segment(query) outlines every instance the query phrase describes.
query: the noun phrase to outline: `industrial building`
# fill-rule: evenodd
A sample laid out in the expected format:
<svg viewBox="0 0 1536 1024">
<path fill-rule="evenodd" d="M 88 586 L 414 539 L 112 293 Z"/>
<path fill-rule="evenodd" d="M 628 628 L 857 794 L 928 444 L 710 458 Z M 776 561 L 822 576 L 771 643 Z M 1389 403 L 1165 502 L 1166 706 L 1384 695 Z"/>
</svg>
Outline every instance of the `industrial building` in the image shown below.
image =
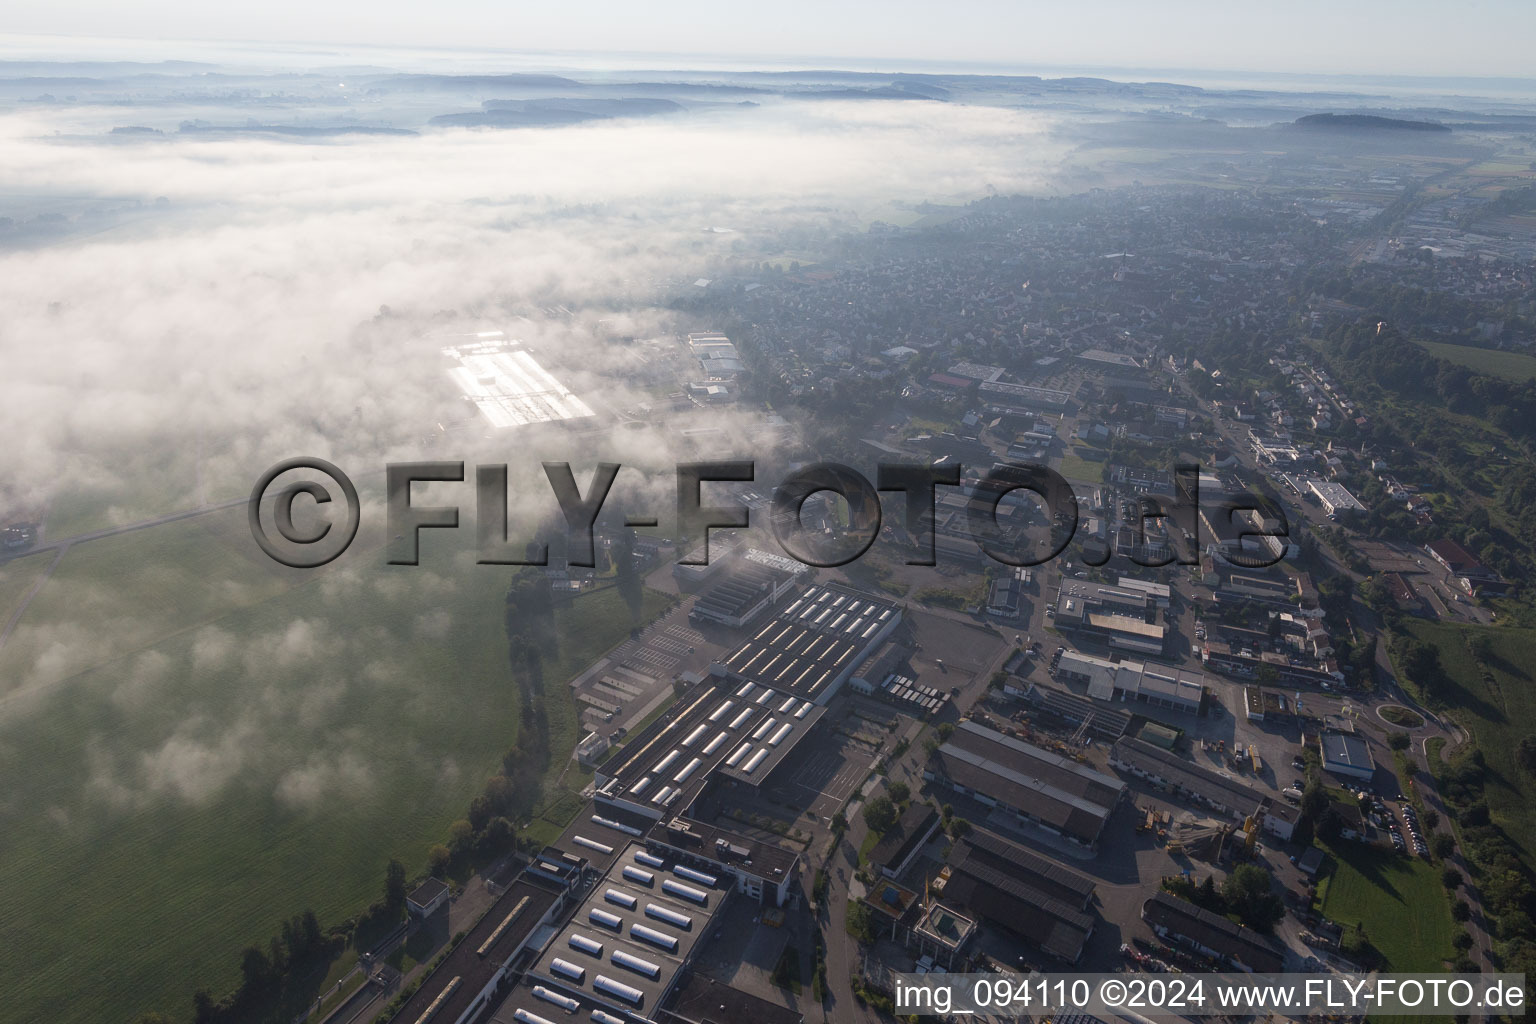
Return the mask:
<svg viewBox="0 0 1536 1024">
<path fill-rule="evenodd" d="M 1094 848 L 1110 814 L 1126 792 L 1125 783 L 1071 760 L 970 720 L 960 722 L 950 739 L 933 753 L 923 776 L 989 806 L 1008 811 L 1022 822 L 1045 830 L 1088 848 Z"/>
<path fill-rule="evenodd" d="M 1120 591 L 1138 592 L 1146 596 L 1158 609 L 1167 609 L 1171 603 L 1172 587 L 1168 584 L 1148 581 L 1121 575 L 1117 577 L 1116 586 Z"/>
<path fill-rule="evenodd" d="M 975 830 L 954 844 L 946 871 L 935 887 L 945 900 L 1030 941 L 1044 952 L 1068 963 L 1078 962 L 1096 923 L 1088 909 L 1094 892 L 1093 882 L 1053 861 L 985 830 Z"/>
<path fill-rule="evenodd" d="M 1277 806 L 1264 793 L 1228 775 L 1214 771 L 1175 753 L 1135 737 L 1123 737 L 1112 746 L 1109 762 L 1117 771 L 1127 772 L 1230 818 L 1244 819 L 1258 811 L 1265 811 L 1264 828 L 1282 840 L 1289 839 L 1294 818 L 1283 814 L 1269 815 L 1269 811 Z"/>
<path fill-rule="evenodd" d="M 895 825 L 883 835 L 870 852 L 869 861 L 885 878 L 898 879 L 911 864 L 923 847 L 937 831 L 941 822 L 939 813 L 932 805 L 915 801 L 903 813 Z"/>
<path fill-rule="evenodd" d="M 1072 396 L 1066 391 L 995 381 L 985 381 L 977 386 L 977 398 L 994 408 L 1011 411 L 1025 410 L 1035 412 L 1060 413 L 1067 411 Z"/>
<path fill-rule="evenodd" d="M 648 1018 L 668 996 L 697 945 L 732 892 L 730 884 L 714 874 L 689 867 L 674 854 L 658 854 L 632 841 L 590 890 L 574 914 L 528 970 L 530 1013 L 540 1005 L 553 1017 L 566 1017 L 586 1003 L 625 1019 L 631 1014 Z"/>
<path fill-rule="evenodd" d="M 871 653 L 876 650 L 900 623 L 903 614 L 897 605 L 836 584 L 814 584 L 782 608 L 778 615 L 758 630 L 751 638 L 710 668 L 712 672 L 735 681 L 750 682 L 824 706 Z"/>
<path fill-rule="evenodd" d="M 1143 904 L 1142 917 L 1155 933 L 1162 937 L 1192 948 L 1205 955 L 1221 960 L 1242 971 L 1257 973 L 1279 973 L 1285 966 L 1285 952 L 1273 941 L 1225 918 L 1165 892 L 1157 892 Z"/>
<path fill-rule="evenodd" d="M 1357 780 L 1368 781 L 1375 775 L 1375 766 L 1366 741 L 1352 730 L 1328 728 L 1319 733 L 1320 750 L 1324 771 Z"/>
<path fill-rule="evenodd" d="M 823 706 L 750 682 L 732 684 L 712 676 L 635 737 L 595 770 L 596 796 L 601 801 L 653 821 L 686 812 L 709 782 L 720 776 L 758 788 L 826 711 Z"/>
<path fill-rule="evenodd" d="M 1005 684 L 1004 691 L 1019 696 L 1033 705 L 1041 712 L 1082 730 L 1084 734 L 1110 741 L 1120 738 L 1129 726 L 1132 715 L 1128 711 L 1099 703 L 1058 688 L 1031 682 L 1021 691 L 1011 684 Z"/>
<path fill-rule="evenodd" d="M 1158 613 L 1151 595 L 1140 591 L 1078 581 L 1064 581 L 1053 609 L 1054 623 L 1059 630 L 1106 643 L 1110 648 L 1157 656 L 1164 654 L 1167 630 Z"/>
<path fill-rule="evenodd" d="M 1212 671 L 1247 679 L 1255 677 L 1260 668 L 1267 665 L 1275 671 L 1277 682 L 1284 685 L 1329 688 L 1343 682 L 1345 677 L 1336 660 L 1328 656 L 1314 663 L 1309 664 L 1276 652 L 1266 651 L 1258 652 L 1223 641 L 1207 640 L 1200 648 L 1202 663 Z"/>
<path fill-rule="evenodd" d="M 473 404 L 493 427 L 505 428 L 594 417 L 593 410 L 544 369 L 519 342 L 506 340 L 501 331 L 489 331 L 475 335 L 472 341 L 444 348 L 442 353 L 452 361 L 448 373 L 466 400 Z"/>
<path fill-rule="evenodd" d="M 402 1021 L 432 1020 L 436 1024 L 461 1024 L 474 1019 L 494 1003 L 503 984 L 520 969 L 535 933 L 559 918 L 575 900 L 572 888 L 525 872 L 498 898 L 490 909 L 401 1007 L 395 1018 Z M 581 878 L 579 870 L 572 878 L 573 884 Z"/>
<path fill-rule="evenodd" d="M 699 364 L 702 383 L 732 382 L 744 372 L 745 367 L 736 348 L 726 335 L 716 332 L 699 332 L 687 334 L 687 340 L 690 350 Z"/>
<path fill-rule="evenodd" d="M 1333 481 L 1327 481 L 1316 478 L 1307 479 L 1307 490 L 1317 497 L 1323 508 L 1330 516 L 1342 511 L 1365 511 L 1365 506 L 1354 497 L 1343 485 Z"/>
<path fill-rule="evenodd" d="M 1199 711 L 1205 688 L 1204 676 L 1178 669 L 1153 667 L 1140 662 L 1109 660 L 1067 650 L 1058 660 L 1055 672 L 1057 678 L 1087 684 L 1089 697 L 1104 701 L 1146 704 L 1193 715 Z"/>
<path fill-rule="evenodd" d="M 752 558 L 756 552 L 749 551 L 732 571 L 702 592 L 696 600 L 689 617 L 696 624 L 713 623 L 730 627 L 741 627 L 752 622 L 792 590 L 797 580 L 807 569 L 801 565 L 796 572 Z"/>
</svg>

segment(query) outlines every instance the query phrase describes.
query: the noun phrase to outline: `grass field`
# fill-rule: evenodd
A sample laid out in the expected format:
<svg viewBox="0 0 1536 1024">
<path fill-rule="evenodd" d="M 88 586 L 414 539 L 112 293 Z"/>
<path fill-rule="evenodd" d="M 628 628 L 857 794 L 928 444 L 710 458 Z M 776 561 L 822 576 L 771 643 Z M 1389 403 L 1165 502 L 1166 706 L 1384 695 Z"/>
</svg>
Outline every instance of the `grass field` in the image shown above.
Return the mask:
<svg viewBox="0 0 1536 1024">
<path fill-rule="evenodd" d="M 1066 480 L 1097 484 L 1103 479 L 1103 462 L 1086 459 L 1077 454 L 1078 449 L 1073 449 L 1063 456 L 1058 471 Z"/>
<path fill-rule="evenodd" d="M 72 547 L 0 656 L 0 873 L 17 880 L 0 899 L 8 939 L 0 949 L 1 1021 L 126 1021 L 146 1008 L 185 1016 L 197 986 L 222 994 L 237 982 L 239 949 L 266 940 L 285 917 L 310 907 L 327 926 L 358 912 L 379 895 L 386 860 L 398 856 L 412 872 L 423 869 L 426 851 L 464 811 L 515 735 L 520 713 L 508 677 L 502 617 L 507 570 L 475 565 L 467 553 L 427 547 L 420 567 L 385 567 L 375 553 L 355 550 L 331 567 L 305 575 L 252 557 L 242 509 Z M 631 617 L 614 589 L 587 594 L 557 611 L 558 653 L 545 664 L 553 750 L 570 749 L 580 722 L 564 683 L 629 632 Z M 659 612 L 666 598 L 649 593 L 646 615 Z"/>
<path fill-rule="evenodd" d="M 1389 968 L 1396 972 L 1439 971 L 1454 952 L 1451 943 L 1454 928 L 1448 900 L 1435 868 L 1425 860 L 1401 857 L 1378 848 L 1343 840 L 1328 848 L 1326 875 L 1318 884 L 1318 903 L 1324 916 L 1345 926 L 1362 925 L 1366 936 L 1386 960 Z"/>
<path fill-rule="evenodd" d="M 1519 740 L 1536 732 L 1536 630 L 1463 626 L 1412 620 L 1407 628 L 1416 638 L 1435 645 L 1447 675 L 1463 696 L 1453 702 L 1452 716 L 1472 733 L 1488 764 L 1485 795 L 1493 819 L 1518 846 L 1528 867 L 1536 869 L 1536 792 L 1530 776 L 1514 760 Z M 1487 662 L 1479 664 L 1463 639 L 1475 632 L 1487 636 L 1489 643 Z"/>
<path fill-rule="evenodd" d="M 8 561 L 0 566 L 0 631 L 4 627 L 29 590 L 46 569 L 54 557 L 52 553 L 45 552 Z"/>
<path fill-rule="evenodd" d="M 1536 376 L 1536 357 L 1526 354 L 1435 342 L 1421 342 L 1419 344 L 1435 356 L 1469 368 L 1476 372 L 1522 383 Z"/>
</svg>

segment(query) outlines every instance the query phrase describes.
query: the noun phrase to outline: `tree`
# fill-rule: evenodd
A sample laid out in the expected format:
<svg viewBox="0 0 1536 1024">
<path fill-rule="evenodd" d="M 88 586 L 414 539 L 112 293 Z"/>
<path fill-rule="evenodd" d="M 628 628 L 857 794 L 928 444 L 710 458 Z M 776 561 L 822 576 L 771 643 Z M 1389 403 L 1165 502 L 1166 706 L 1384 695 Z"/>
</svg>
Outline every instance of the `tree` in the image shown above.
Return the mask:
<svg viewBox="0 0 1536 1024">
<path fill-rule="evenodd" d="M 876 938 L 876 933 L 872 916 L 868 908 L 861 903 L 849 903 L 847 910 L 845 927 L 849 935 L 853 937 L 861 944 L 868 945 L 873 944 Z"/>
<path fill-rule="evenodd" d="M 616 587 L 634 619 L 638 622 L 643 609 L 644 585 L 643 580 L 635 564 L 634 547 L 634 533 L 632 529 L 625 528 L 620 530 L 614 542 L 611 555 L 615 563 Z"/>
<path fill-rule="evenodd" d="M 1458 922 L 1465 922 L 1469 920 L 1471 916 L 1471 907 L 1465 899 L 1460 899 L 1453 905 L 1452 912 L 1453 919 Z"/>
<path fill-rule="evenodd" d="M 275 966 L 271 958 L 255 945 L 246 947 L 242 953 L 241 969 L 242 975 L 242 991 L 254 995 L 263 994 L 274 978 Z"/>
<path fill-rule="evenodd" d="M 1431 850 L 1437 858 L 1444 859 L 1452 855 L 1455 848 L 1455 839 L 1448 833 L 1436 833 L 1431 840 Z"/>
<path fill-rule="evenodd" d="M 1536 735 L 1528 735 L 1520 740 L 1516 749 L 1516 756 L 1517 762 L 1527 773 L 1536 774 Z"/>
<path fill-rule="evenodd" d="M 873 831 L 879 834 L 883 834 L 896 824 L 898 816 L 894 802 L 888 796 L 879 796 L 866 805 L 863 812 L 863 816 L 867 826 Z"/>
<path fill-rule="evenodd" d="M 1387 738 L 1389 747 L 1395 751 L 1400 751 L 1407 750 L 1411 745 L 1411 739 L 1407 733 L 1399 731 L 1394 731 L 1389 734 Z"/>
<path fill-rule="evenodd" d="M 900 781 L 890 782 L 888 788 L 889 794 L 892 800 L 898 804 L 905 803 L 910 796 L 910 787 L 904 782 Z"/>
<path fill-rule="evenodd" d="M 496 854 L 508 851 L 514 847 L 516 839 L 515 828 L 510 820 L 502 816 L 490 818 L 481 836 L 482 847 L 487 853 Z"/>
<path fill-rule="evenodd" d="M 831 818 L 831 827 L 834 832 L 840 833 L 845 832 L 848 826 L 848 822 L 845 814 L 842 810 L 838 810 Z"/>
<path fill-rule="evenodd" d="M 952 837 L 956 839 L 962 838 L 971 831 L 972 827 L 971 823 L 965 818 L 956 816 L 952 818 L 949 827 L 949 832 Z"/>
<path fill-rule="evenodd" d="M 1231 873 L 1222 885 L 1222 896 L 1229 910 L 1237 915 L 1243 924 L 1258 931 L 1268 932 L 1285 915 L 1284 904 L 1280 897 L 1273 892 L 1272 879 L 1268 871 L 1255 864 L 1241 864 Z"/>
<path fill-rule="evenodd" d="M 428 850 L 428 864 L 430 873 L 435 877 L 441 878 L 445 875 L 453 855 L 446 845 L 436 844 Z"/>
<path fill-rule="evenodd" d="M 1212 875 L 1207 875 L 1195 892 L 1193 902 L 1208 910 L 1218 911 L 1222 905 L 1222 900 Z"/>
<path fill-rule="evenodd" d="M 395 859 L 391 859 L 386 866 L 385 891 L 385 905 L 393 911 L 401 910 L 406 902 L 407 892 L 406 888 L 407 882 L 406 869 L 402 863 Z"/>
<path fill-rule="evenodd" d="M 1442 871 L 1441 878 L 1443 884 L 1446 889 L 1454 891 L 1461 885 L 1462 880 L 1462 876 L 1459 871 L 1451 867 L 1447 867 Z"/>
</svg>

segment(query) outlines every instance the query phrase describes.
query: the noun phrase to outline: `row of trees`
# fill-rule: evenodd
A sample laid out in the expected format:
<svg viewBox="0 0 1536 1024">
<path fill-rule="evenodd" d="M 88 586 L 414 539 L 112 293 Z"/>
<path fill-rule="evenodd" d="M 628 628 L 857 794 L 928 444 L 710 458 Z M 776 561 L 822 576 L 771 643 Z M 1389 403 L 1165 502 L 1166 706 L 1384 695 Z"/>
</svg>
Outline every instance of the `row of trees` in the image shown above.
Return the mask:
<svg viewBox="0 0 1536 1024">
<path fill-rule="evenodd" d="M 1284 916 L 1285 908 L 1280 896 L 1274 892 L 1272 875 L 1259 864 L 1239 864 L 1218 887 L 1210 874 L 1198 885 L 1183 877 L 1174 877 L 1165 881 L 1165 889 L 1203 908 L 1222 915 L 1233 917 L 1245 926 L 1267 935 Z"/>
<path fill-rule="evenodd" d="M 1481 751 L 1472 747 L 1453 760 L 1441 773 L 1441 791 L 1454 812 L 1464 855 L 1474 868 L 1485 910 L 1495 935 L 1503 971 L 1536 973 L 1536 891 L 1516 843 L 1493 821 L 1484 795 L 1489 770 Z"/>
</svg>

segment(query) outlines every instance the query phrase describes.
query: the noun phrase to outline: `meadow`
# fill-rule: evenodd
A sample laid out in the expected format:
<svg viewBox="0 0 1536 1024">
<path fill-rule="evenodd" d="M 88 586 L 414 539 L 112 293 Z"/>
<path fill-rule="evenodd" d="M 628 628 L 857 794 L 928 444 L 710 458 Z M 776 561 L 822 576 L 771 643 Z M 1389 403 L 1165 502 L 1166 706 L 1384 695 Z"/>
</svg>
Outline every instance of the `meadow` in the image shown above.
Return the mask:
<svg viewBox="0 0 1536 1024">
<path fill-rule="evenodd" d="M 1425 860 L 1400 856 L 1378 847 L 1342 840 L 1329 847 L 1326 874 L 1319 882 L 1318 903 L 1324 916 L 1344 926 L 1361 925 L 1368 940 L 1384 957 L 1390 970 L 1398 972 L 1441 971 L 1444 961 L 1455 956 L 1451 941 L 1454 927 L 1449 902 L 1434 866 Z"/>
<path fill-rule="evenodd" d="M 363 910 L 380 893 L 386 861 L 397 857 L 415 874 L 514 741 L 520 708 L 509 677 L 502 619 L 508 569 L 477 565 L 449 542 L 425 546 L 420 567 L 389 567 L 365 544 L 323 571 L 284 570 L 253 551 L 241 508 L 71 548 L 0 656 L 0 872 L 12 880 L 0 902 L 8 933 L 0 958 L 6 991 L 0 1021 L 98 1022 L 156 1008 L 183 1017 L 198 986 L 220 995 L 237 983 L 239 949 L 266 941 L 291 914 L 312 908 L 327 927 Z M 552 741 L 560 751 L 574 742 L 579 719 L 563 683 L 628 635 L 633 619 L 614 589 L 586 594 L 557 611 L 558 653 L 545 663 Z M 42 565 L 31 557 L 0 569 L 0 593 L 11 594 Z M 648 593 L 645 615 L 659 611 L 666 599 Z"/>
<path fill-rule="evenodd" d="M 1416 342 L 1435 356 L 1469 368 L 1475 372 L 1515 382 L 1522 383 L 1536 377 L 1536 357 L 1528 354 L 1444 343 L 1420 341 Z"/>
<path fill-rule="evenodd" d="M 1456 688 L 1451 699 L 1451 716 L 1471 732 L 1489 767 L 1485 779 L 1485 795 L 1493 820 L 1518 847 L 1528 868 L 1536 869 L 1536 788 L 1529 774 L 1515 762 L 1519 741 L 1536 732 L 1536 681 L 1531 674 L 1536 662 L 1536 630 L 1528 629 L 1459 626 L 1413 619 L 1408 621 L 1406 630 L 1419 640 L 1435 645 L 1449 682 Z M 1481 662 L 1464 641 L 1477 633 L 1487 637 L 1487 654 Z"/>
</svg>

